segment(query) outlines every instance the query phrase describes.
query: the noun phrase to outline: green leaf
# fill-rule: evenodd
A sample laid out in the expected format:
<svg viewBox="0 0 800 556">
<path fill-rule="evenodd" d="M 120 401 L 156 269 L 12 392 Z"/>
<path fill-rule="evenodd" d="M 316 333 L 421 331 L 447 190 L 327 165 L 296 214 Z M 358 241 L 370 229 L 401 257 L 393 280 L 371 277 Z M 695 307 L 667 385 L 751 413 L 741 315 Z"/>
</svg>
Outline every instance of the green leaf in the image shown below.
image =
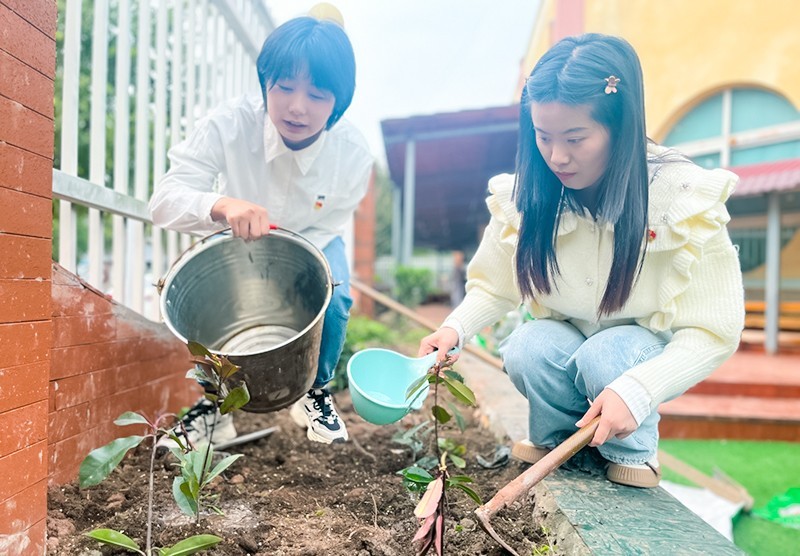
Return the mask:
<svg viewBox="0 0 800 556">
<path fill-rule="evenodd" d="M 220 413 L 223 415 L 239 409 L 245 405 L 250 401 L 250 395 L 248 390 L 246 384 L 242 383 L 241 385 L 230 391 L 223 401 L 219 409 Z"/>
<path fill-rule="evenodd" d="M 122 413 L 114 422 L 114 424 L 121 426 L 136 424 L 142 424 L 148 426 L 152 426 L 149 422 L 145 417 L 140 414 L 133 412 L 129 412 Z"/>
<path fill-rule="evenodd" d="M 203 395 L 206 399 L 212 402 L 217 403 L 219 396 L 215 394 L 209 392 L 205 392 Z"/>
<path fill-rule="evenodd" d="M 190 555 L 214 546 L 223 540 L 223 539 L 214 535 L 204 534 L 187 538 L 170 547 L 161 550 L 161 556 L 185 556 Z"/>
<path fill-rule="evenodd" d="M 445 376 L 459 382 L 464 383 L 464 377 L 460 374 L 459 373 L 452 370 L 448 370 L 444 372 Z"/>
<path fill-rule="evenodd" d="M 463 415 L 456 406 L 452 403 L 448 401 L 448 407 L 452 412 L 455 418 L 456 424 L 462 434 L 465 431 L 467 427 L 466 421 Z"/>
<path fill-rule="evenodd" d="M 237 460 L 243 456 L 243 454 L 237 454 L 228 456 L 218 463 L 215 467 L 205 478 L 203 482 L 203 486 L 207 485 L 207 484 L 231 465 Z"/>
<path fill-rule="evenodd" d="M 474 393 L 464 384 L 448 377 L 444 377 L 445 384 L 449 391 L 459 400 L 468 405 L 473 406 L 477 405 Z"/>
<path fill-rule="evenodd" d="M 205 471 L 210 470 L 213 459 L 214 447 L 207 443 L 204 443 L 197 446 L 195 450 L 186 454 L 185 462 L 186 460 L 185 476 L 189 477 L 193 477 L 199 480 L 203 476 Z"/>
<path fill-rule="evenodd" d="M 462 458 L 451 453 L 449 453 L 448 456 L 453 463 L 457 468 L 462 469 L 466 467 L 466 461 Z"/>
<path fill-rule="evenodd" d="M 117 531 L 109 529 L 96 529 L 84 535 L 102 543 L 123 548 L 134 551 L 140 554 L 144 555 L 145 553 L 141 551 L 138 544 L 131 538 Z"/>
<path fill-rule="evenodd" d="M 139 445 L 145 437 L 137 435 L 115 439 L 115 440 L 106 445 L 91 451 L 81 463 L 79 471 L 79 484 L 81 488 L 93 486 L 98 484 L 109 475 L 120 462 L 129 450 Z"/>
<path fill-rule="evenodd" d="M 434 417 L 439 423 L 444 424 L 451 420 L 451 415 L 442 407 L 436 404 L 432 409 L 432 413 Z"/>
<path fill-rule="evenodd" d="M 224 361 L 221 367 L 218 372 L 220 376 L 223 380 L 227 380 L 238 372 L 241 368 L 241 367 L 232 363 L 225 358 L 222 360 Z"/>
<path fill-rule="evenodd" d="M 428 375 L 426 374 L 412 382 L 410 386 L 406 389 L 406 401 L 410 398 L 421 388 L 428 382 Z"/>
<path fill-rule="evenodd" d="M 197 516 L 197 506 L 196 501 L 192 499 L 191 495 L 184 491 L 183 488 L 185 481 L 182 477 L 174 477 L 172 488 L 173 497 L 180 510 L 185 514 L 191 516 Z"/>
<path fill-rule="evenodd" d="M 430 456 L 425 456 L 416 461 L 414 465 L 424 468 L 432 469 L 438 466 L 439 462 L 437 457 L 432 455 L 428 455 Z"/>
<path fill-rule="evenodd" d="M 192 355 L 199 356 L 206 356 L 210 358 L 213 357 L 210 351 L 203 345 L 197 342 L 189 341 L 187 345 L 189 350 Z"/>
<path fill-rule="evenodd" d="M 457 488 L 463 491 L 474 501 L 481 506 L 482 502 L 480 496 L 471 488 L 461 483 L 453 485 Z"/>
<path fill-rule="evenodd" d="M 448 479 L 448 485 L 454 485 L 464 483 L 471 483 L 475 481 L 471 477 L 463 475 L 458 475 L 456 476 L 450 476 Z"/>
<path fill-rule="evenodd" d="M 416 483 L 422 483 L 426 484 L 433 480 L 433 476 L 424 469 L 417 466 L 412 466 L 397 472 L 405 478 Z"/>
</svg>

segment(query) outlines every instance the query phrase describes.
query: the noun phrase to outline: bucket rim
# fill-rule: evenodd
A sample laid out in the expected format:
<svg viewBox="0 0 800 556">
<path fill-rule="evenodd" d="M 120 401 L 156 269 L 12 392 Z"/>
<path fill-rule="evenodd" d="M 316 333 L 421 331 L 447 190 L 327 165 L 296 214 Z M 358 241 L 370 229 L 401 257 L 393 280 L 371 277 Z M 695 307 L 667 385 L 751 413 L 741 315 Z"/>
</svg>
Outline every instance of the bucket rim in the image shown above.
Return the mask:
<svg viewBox="0 0 800 556">
<path fill-rule="evenodd" d="M 299 233 L 280 227 L 270 230 L 269 234 L 255 241 L 274 235 L 294 242 L 305 247 L 323 266 L 327 280 L 325 301 L 317 314 L 306 327 L 288 339 L 265 350 L 243 351 L 223 351 L 206 347 L 210 353 L 230 357 L 246 357 L 266 353 L 283 347 L 308 333 L 323 318 L 332 298 L 334 285 L 330 265 L 320 249 Z M 242 240 L 233 236 L 228 228 L 207 236 L 194 243 L 181 253 L 167 271 L 159 284 L 159 305 L 161 312 L 161 318 L 168 328 L 179 340 L 188 345 L 189 340 L 174 327 L 166 309 L 166 296 L 163 292 L 168 292 L 173 280 L 178 273 L 194 256 L 223 242 L 233 240 Z"/>
</svg>

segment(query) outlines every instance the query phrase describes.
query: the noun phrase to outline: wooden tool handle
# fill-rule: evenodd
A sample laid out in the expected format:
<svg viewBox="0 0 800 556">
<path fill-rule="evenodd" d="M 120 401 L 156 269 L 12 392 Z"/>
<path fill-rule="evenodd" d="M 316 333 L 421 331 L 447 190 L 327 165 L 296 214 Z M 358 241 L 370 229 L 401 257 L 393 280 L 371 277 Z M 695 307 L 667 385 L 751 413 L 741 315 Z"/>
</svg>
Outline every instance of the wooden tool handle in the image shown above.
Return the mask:
<svg viewBox="0 0 800 556">
<path fill-rule="evenodd" d="M 489 518 L 504 507 L 508 506 L 517 500 L 550 473 L 569 459 L 589 443 L 593 437 L 600 421 L 600 415 L 572 435 L 495 494 L 493 498 L 476 510 L 477 514 L 483 518 Z"/>
</svg>

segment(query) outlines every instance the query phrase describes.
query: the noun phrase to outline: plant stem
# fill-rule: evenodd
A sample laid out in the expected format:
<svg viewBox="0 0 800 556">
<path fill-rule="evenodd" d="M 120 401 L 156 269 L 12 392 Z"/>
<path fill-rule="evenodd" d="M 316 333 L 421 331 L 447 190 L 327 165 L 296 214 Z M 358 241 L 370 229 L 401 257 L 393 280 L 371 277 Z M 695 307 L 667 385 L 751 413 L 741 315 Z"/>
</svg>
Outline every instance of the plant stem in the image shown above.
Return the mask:
<svg viewBox="0 0 800 556">
<path fill-rule="evenodd" d="M 212 449 L 212 445 L 211 441 L 213 438 L 218 418 L 218 406 L 214 412 L 211 428 L 211 432 L 209 436 L 209 441 L 206 446 L 203 458 L 203 463 L 200 477 L 199 478 L 199 483 L 200 487 L 198 491 L 197 501 L 196 499 L 197 506 L 196 525 L 199 525 L 201 510 L 201 502 L 203 490 L 203 483 L 206 475 L 209 470 L 210 465 L 208 461 L 209 453 Z"/>
<path fill-rule="evenodd" d="M 153 507 L 154 487 L 154 465 L 156 454 L 157 434 L 153 434 L 153 444 L 151 454 L 149 473 L 148 496 L 147 518 L 146 533 L 146 554 L 151 555 L 151 544 L 152 522 Z"/>
<path fill-rule="evenodd" d="M 438 406 L 438 388 L 441 380 L 439 376 L 440 367 L 440 363 L 435 363 L 435 373 L 436 379 L 434 383 L 434 407 Z M 438 461 L 441 457 L 439 446 L 439 442 L 438 427 L 439 421 L 434 414 L 434 433 L 435 451 Z"/>
</svg>

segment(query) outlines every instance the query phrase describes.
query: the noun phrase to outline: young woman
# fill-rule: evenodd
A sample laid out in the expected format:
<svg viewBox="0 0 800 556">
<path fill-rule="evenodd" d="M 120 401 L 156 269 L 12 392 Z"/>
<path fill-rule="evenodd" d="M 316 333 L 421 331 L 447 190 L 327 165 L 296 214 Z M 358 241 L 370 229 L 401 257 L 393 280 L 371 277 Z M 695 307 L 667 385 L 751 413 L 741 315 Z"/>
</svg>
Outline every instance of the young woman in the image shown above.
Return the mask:
<svg viewBox="0 0 800 556">
<path fill-rule="evenodd" d="M 738 178 L 727 170 L 703 170 L 678 153 L 649 142 L 646 136 L 641 65 L 632 46 L 620 37 L 588 34 L 561 40 L 540 59 L 527 80 L 522 93 L 516 175 L 499 175 L 489 180 L 491 220 L 476 254 L 469 265 L 466 297 L 437 331 L 421 341 L 420 356 L 436 349 L 443 354 L 524 301 L 535 320 L 521 326 L 502 342 L 500 350 L 508 376 L 529 402 L 529 439 L 515 444 L 513 455 L 532 464 L 594 416 L 602 416 L 592 443 L 610 463 L 606 475 L 612 482 L 641 487 L 656 487 L 661 476 L 657 458 L 659 404 L 677 396 L 707 376 L 736 350 L 743 325 L 743 291 L 738 256 L 725 227 L 730 218 L 724 205 Z"/>
<path fill-rule="evenodd" d="M 348 439 L 345 423 L 340 419 L 325 385 L 331 380 L 342 350 L 352 300 L 349 290 L 349 271 L 342 237 L 345 227 L 367 190 L 374 160 L 361 133 L 347 122 L 340 119 L 352 101 L 355 85 L 355 61 L 351 43 L 339 23 L 302 16 L 277 27 L 265 41 L 256 64 L 262 91 L 226 102 L 201 121 L 186 140 L 169 150 L 170 168 L 155 190 L 149 204 L 155 225 L 184 232 L 212 232 L 229 226 L 234 236 L 252 241 L 268 233 L 270 222 L 300 233 L 319 248 L 327 259 L 337 286 L 325 315 L 316 379 L 310 391 L 292 407 L 292 417 L 307 430 L 308 439 L 324 443 L 343 442 Z M 217 408 L 202 398 L 183 421 L 193 443 L 208 436 L 205 418 Z M 230 415 L 220 417 L 213 437 L 218 443 L 237 436 Z"/>
</svg>

